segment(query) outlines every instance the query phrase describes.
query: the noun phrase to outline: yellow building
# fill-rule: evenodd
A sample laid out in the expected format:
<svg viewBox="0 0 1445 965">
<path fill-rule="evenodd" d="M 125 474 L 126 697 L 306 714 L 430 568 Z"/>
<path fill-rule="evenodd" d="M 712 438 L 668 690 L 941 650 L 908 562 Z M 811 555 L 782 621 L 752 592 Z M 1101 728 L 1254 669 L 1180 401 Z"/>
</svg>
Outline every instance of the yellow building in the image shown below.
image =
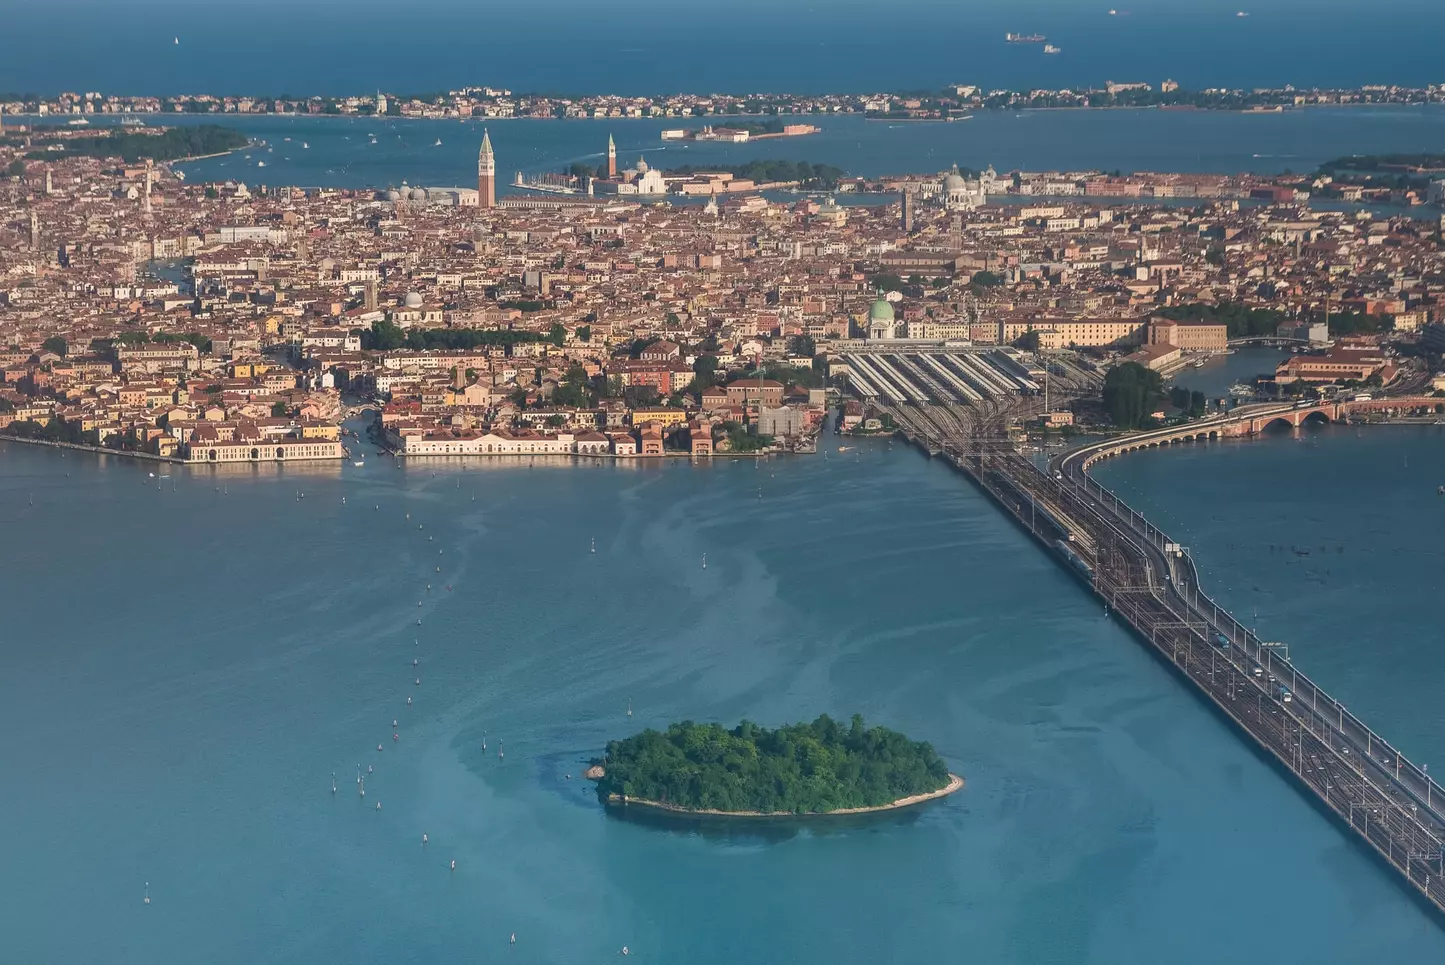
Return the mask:
<svg viewBox="0 0 1445 965">
<path fill-rule="evenodd" d="M 1140 345 L 1145 341 L 1146 325 L 1144 319 L 1134 318 L 1093 319 L 1038 318 L 1025 321 L 1008 320 L 999 323 L 998 343 L 1010 344 L 1031 330 L 1038 332 L 1045 347 L 1090 346 L 1121 346 Z M 1044 336 L 1048 332 L 1056 333 L 1056 337 Z"/>
<path fill-rule="evenodd" d="M 663 427 L 669 427 L 687 422 L 688 416 L 687 412 L 681 408 L 659 407 L 633 409 L 632 414 L 632 424 L 637 427 L 650 422 L 657 423 Z"/>
<path fill-rule="evenodd" d="M 230 376 L 234 378 L 258 378 L 271 370 L 272 366 L 268 361 L 261 359 L 251 359 L 230 362 L 227 367 Z"/>
<path fill-rule="evenodd" d="M 300 426 L 302 439 L 321 439 L 333 441 L 339 440 L 340 426 L 335 424 L 320 422 L 303 422 Z"/>
</svg>

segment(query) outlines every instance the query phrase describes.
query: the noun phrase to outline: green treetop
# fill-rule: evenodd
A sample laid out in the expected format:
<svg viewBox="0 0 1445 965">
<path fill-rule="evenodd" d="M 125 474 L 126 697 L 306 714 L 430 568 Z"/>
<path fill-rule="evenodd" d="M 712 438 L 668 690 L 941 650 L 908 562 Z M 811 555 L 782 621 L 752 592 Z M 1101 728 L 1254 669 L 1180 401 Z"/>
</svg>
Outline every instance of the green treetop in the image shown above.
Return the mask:
<svg viewBox="0 0 1445 965">
<path fill-rule="evenodd" d="M 609 742 L 598 794 L 604 802 L 617 795 L 693 810 L 803 814 L 887 805 L 902 798 L 943 789 L 951 779 L 946 765 L 929 744 L 910 740 L 900 733 L 881 727 L 868 728 L 859 714 L 845 727 L 824 714 L 813 721 L 769 730 L 746 720 L 730 731 L 717 724 L 674 723 L 664 733 L 649 729 L 626 740 Z"/>
</svg>

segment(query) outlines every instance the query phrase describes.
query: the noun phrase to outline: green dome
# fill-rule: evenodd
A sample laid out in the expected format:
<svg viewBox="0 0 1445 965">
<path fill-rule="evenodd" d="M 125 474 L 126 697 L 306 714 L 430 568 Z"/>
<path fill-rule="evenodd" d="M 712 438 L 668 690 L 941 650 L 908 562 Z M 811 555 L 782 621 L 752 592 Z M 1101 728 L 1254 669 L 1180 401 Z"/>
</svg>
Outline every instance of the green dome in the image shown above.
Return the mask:
<svg viewBox="0 0 1445 965">
<path fill-rule="evenodd" d="M 880 297 L 871 304 L 869 311 L 869 321 L 893 321 L 895 317 L 894 309 L 888 301 Z"/>
</svg>

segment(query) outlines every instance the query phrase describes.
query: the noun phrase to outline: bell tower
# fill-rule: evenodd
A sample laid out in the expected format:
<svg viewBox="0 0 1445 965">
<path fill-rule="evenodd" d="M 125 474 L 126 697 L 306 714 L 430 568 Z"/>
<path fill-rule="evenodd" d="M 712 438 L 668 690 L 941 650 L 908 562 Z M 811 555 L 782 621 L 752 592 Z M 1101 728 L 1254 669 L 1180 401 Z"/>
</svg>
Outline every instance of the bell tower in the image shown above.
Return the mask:
<svg viewBox="0 0 1445 965">
<path fill-rule="evenodd" d="M 617 153 L 615 143 L 612 136 L 609 134 L 607 154 L 607 177 L 610 179 L 615 179 L 617 175 Z"/>
<path fill-rule="evenodd" d="M 492 145 L 490 141 L 488 132 L 484 129 L 484 134 L 479 153 L 478 162 L 478 205 L 482 208 L 493 208 L 496 204 L 495 182 L 496 174 L 496 165 Z"/>
</svg>

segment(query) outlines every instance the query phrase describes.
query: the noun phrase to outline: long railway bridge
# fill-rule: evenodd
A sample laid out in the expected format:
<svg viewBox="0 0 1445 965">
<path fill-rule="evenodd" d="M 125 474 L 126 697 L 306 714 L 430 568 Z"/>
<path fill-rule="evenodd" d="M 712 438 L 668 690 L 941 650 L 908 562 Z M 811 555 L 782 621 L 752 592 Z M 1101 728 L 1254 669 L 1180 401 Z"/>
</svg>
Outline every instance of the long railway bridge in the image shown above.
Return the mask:
<svg viewBox="0 0 1445 965">
<path fill-rule="evenodd" d="M 1088 465 L 1110 454 L 1158 442 L 1150 432 L 1075 448 L 1039 466 L 1002 438 L 997 420 L 1004 413 L 941 414 L 929 407 L 898 406 L 887 409 L 907 436 L 965 473 L 1083 581 L 1204 699 L 1210 702 L 1262 751 L 1293 775 L 1297 785 L 1379 855 L 1414 893 L 1445 913 L 1445 795 L 1423 766 L 1414 763 L 1306 675 L 1291 660 L 1286 645 L 1262 641 L 1201 589 L 1198 571 L 1190 552 L 1088 474 Z M 1291 409 L 1286 406 L 1253 406 L 1238 416 L 1248 424 Z M 1231 420 L 1203 423 L 1203 432 L 1227 435 Z M 1175 430 L 1158 433 L 1168 445 Z"/>
</svg>

